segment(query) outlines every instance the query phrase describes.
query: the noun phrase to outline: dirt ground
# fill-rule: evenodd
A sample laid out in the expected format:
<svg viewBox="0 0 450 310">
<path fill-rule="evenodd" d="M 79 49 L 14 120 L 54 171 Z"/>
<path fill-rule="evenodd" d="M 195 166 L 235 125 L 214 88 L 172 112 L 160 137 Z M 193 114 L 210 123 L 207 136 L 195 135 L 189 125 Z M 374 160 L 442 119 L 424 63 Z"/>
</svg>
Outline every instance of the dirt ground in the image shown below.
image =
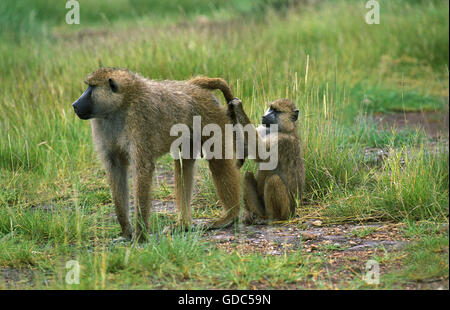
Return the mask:
<svg viewBox="0 0 450 310">
<path fill-rule="evenodd" d="M 384 223 L 348 223 L 337 225 L 327 225 L 318 220 L 312 220 L 302 223 L 277 222 L 271 223 L 260 222 L 253 225 L 240 224 L 226 229 L 207 231 L 201 236 L 204 242 L 212 243 L 220 249 L 228 252 L 237 251 L 244 254 L 257 253 L 265 255 L 283 255 L 298 249 L 303 250 L 306 254 L 326 256 L 326 260 L 321 267 L 320 277 L 326 276 L 331 288 L 336 288 L 338 284 L 357 278 L 361 278 L 365 270 L 366 262 L 376 256 L 382 257 L 388 253 L 392 255 L 398 254 L 412 240 L 405 237 L 402 231 L 404 224 Z M 442 279 L 434 279 L 428 282 L 417 282 L 405 284 L 402 288 L 409 289 L 449 289 L 448 280 Z M 169 214 L 176 214 L 176 207 L 172 201 L 154 201 L 154 211 Z M 384 265 L 380 263 L 380 276 L 392 271 L 401 270 L 402 266 L 398 264 Z M 279 288 L 281 289 L 315 288 L 311 282 L 306 282 Z M 206 224 L 206 219 L 194 219 L 194 225 Z"/>
<path fill-rule="evenodd" d="M 401 236 L 399 229 L 400 224 L 384 223 L 351 224 L 331 225 L 325 225 L 319 220 L 312 220 L 304 223 L 275 222 L 271 223 L 260 221 L 252 225 L 242 223 L 225 229 L 206 231 L 203 236 L 204 240 L 216 243 L 218 247 L 228 251 L 238 248 L 242 253 L 258 253 L 272 255 L 280 255 L 302 247 L 307 253 L 323 249 L 329 249 L 339 251 L 358 252 L 372 249 L 382 246 L 386 249 L 400 249 L 408 240 Z M 174 202 L 154 200 L 153 205 L 154 212 L 173 214 L 177 212 Z M 194 225 L 204 225 L 208 220 L 202 219 L 194 219 Z"/>
<path fill-rule="evenodd" d="M 411 128 L 410 129 L 420 128 L 424 130 L 426 134 L 432 138 L 448 138 L 449 134 L 449 112 L 448 108 L 444 111 L 438 111 L 434 112 L 430 111 L 397 113 L 381 114 L 375 114 L 374 117 L 379 128 L 388 129 L 392 128 L 401 129 Z"/>
</svg>

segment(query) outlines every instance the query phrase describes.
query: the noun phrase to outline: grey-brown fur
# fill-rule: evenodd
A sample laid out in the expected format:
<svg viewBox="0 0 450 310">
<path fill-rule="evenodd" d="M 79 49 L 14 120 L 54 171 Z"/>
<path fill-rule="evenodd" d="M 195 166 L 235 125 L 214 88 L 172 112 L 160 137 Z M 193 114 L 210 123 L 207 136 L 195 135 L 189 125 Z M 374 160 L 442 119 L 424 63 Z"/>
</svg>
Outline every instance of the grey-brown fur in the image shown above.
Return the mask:
<svg viewBox="0 0 450 310">
<path fill-rule="evenodd" d="M 146 238 L 149 227 L 149 217 L 151 202 L 151 186 L 154 169 L 154 163 L 157 158 L 169 152 L 171 144 L 177 137 L 170 137 L 170 128 L 176 124 L 187 124 L 192 130 L 193 116 L 200 115 L 202 119 L 202 126 L 211 123 L 218 124 L 223 131 L 225 124 L 231 123 L 226 108 L 216 104 L 217 100 L 210 91 L 185 81 L 156 81 L 147 79 L 127 70 L 110 68 L 102 68 L 87 76 L 86 83 L 92 86 L 91 98 L 93 106 L 90 112 L 93 139 L 98 153 L 103 162 L 107 172 L 117 216 L 122 229 L 123 236 L 129 238 L 133 234 L 128 214 L 129 206 L 128 176 L 132 175 L 133 179 L 136 214 L 135 238 L 141 240 Z M 225 209 L 225 214 L 210 226 L 216 228 L 230 225 L 239 215 L 239 172 L 235 166 L 235 160 L 227 159 L 210 159 L 209 164 L 218 196 Z M 184 227 L 191 226 L 190 204 L 195 168 L 195 160 L 189 159 L 175 160 L 175 185 L 176 201 L 179 212 L 178 224 Z"/>
<path fill-rule="evenodd" d="M 255 128 L 252 125 L 253 131 L 248 133 L 257 136 L 257 144 L 264 144 L 268 150 L 271 143 L 278 143 L 278 164 L 276 168 L 272 170 L 258 170 L 256 179 L 252 172 L 246 172 L 244 179 L 244 205 L 250 216 L 247 218 L 250 222 L 254 215 L 258 216 L 265 219 L 275 219 L 284 220 L 292 217 L 295 213 L 296 202 L 301 200 L 305 177 L 305 173 L 302 155 L 302 148 L 296 121 L 298 115 L 298 111 L 290 100 L 284 99 L 279 99 L 270 104 L 271 108 L 278 112 L 274 123 L 278 124 L 278 136 L 271 134 L 268 127 L 262 126 Z M 245 125 L 251 124 L 242 107 L 241 100 L 235 99 L 229 103 L 229 108 L 235 116 L 234 123 L 239 123 Z M 257 154 L 254 154 L 257 163 L 263 161 Z"/>
</svg>

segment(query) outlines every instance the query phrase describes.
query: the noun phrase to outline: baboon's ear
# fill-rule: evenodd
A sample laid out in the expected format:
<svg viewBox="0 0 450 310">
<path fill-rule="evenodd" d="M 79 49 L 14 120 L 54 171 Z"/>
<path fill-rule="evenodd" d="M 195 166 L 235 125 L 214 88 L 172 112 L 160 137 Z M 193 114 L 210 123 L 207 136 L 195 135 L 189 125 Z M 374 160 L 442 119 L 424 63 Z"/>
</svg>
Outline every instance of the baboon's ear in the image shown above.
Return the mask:
<svg viewBox="0 0 450 310">
<path fill-rule="evenodd" d="M 292 121 L 295 121 L 293 122 L 297 121 L 299 113 L 299 110 L 298 109 L 294 111 L 292 115 Z"/>
<path fill-rule="evenodd" d="M 118 92 L 119 90 L 117 83 L 111 78 L 109 78 L 109 83 L 110 87 L 113 92 Z"/>
</svg>

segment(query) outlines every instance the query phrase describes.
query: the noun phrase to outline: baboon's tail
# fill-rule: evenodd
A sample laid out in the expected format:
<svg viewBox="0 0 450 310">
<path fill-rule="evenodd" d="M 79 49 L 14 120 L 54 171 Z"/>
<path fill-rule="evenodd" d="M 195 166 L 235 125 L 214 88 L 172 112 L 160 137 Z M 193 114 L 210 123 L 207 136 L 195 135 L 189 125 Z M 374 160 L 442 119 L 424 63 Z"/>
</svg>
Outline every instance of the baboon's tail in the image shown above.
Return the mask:
<svg viewBox="0 0 450 310">
<path fill-rule="evenodd" d="M 188 81 L 191 84 L 193 84 L 205 89 L 214 90 L 218 89 L 221 90 L 224 96 L 226 101 L 229 102 L 234 99 L 234 97 L 232 92 L 226 81 L 221 78 L 196 77 Z"/>
</svg>

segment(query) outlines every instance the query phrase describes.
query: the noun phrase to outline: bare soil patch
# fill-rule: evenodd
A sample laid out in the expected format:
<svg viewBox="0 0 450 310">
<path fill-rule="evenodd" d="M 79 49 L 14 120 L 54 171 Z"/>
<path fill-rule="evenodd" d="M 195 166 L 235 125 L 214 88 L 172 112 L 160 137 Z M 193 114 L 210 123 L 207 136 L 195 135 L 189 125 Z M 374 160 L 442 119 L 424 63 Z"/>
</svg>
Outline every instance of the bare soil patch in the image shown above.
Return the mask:
<svg viewBox="0 0 450 310">
<path fill-rule="evenodd" d="M 423 129 L 427 135 L 433 138 L 448 138 L 449 134 L 449 113 L 448 108 L 444 111 L 433 111 L 411 112 L 384 114 L 375 114 L 374 118 L 377 124 L 380 129 L 389 129 L 393 128 L 398 129 Z"/>
<path fill-rule="evenodd" d="M 5 268 L 0 268 L 0 289 L 13 289 L 23 284 L 32 285 L 34 284 L 32 271 L 28 269 L 20 269 L 8 267 L 3 267 Z"/>
</svg>

